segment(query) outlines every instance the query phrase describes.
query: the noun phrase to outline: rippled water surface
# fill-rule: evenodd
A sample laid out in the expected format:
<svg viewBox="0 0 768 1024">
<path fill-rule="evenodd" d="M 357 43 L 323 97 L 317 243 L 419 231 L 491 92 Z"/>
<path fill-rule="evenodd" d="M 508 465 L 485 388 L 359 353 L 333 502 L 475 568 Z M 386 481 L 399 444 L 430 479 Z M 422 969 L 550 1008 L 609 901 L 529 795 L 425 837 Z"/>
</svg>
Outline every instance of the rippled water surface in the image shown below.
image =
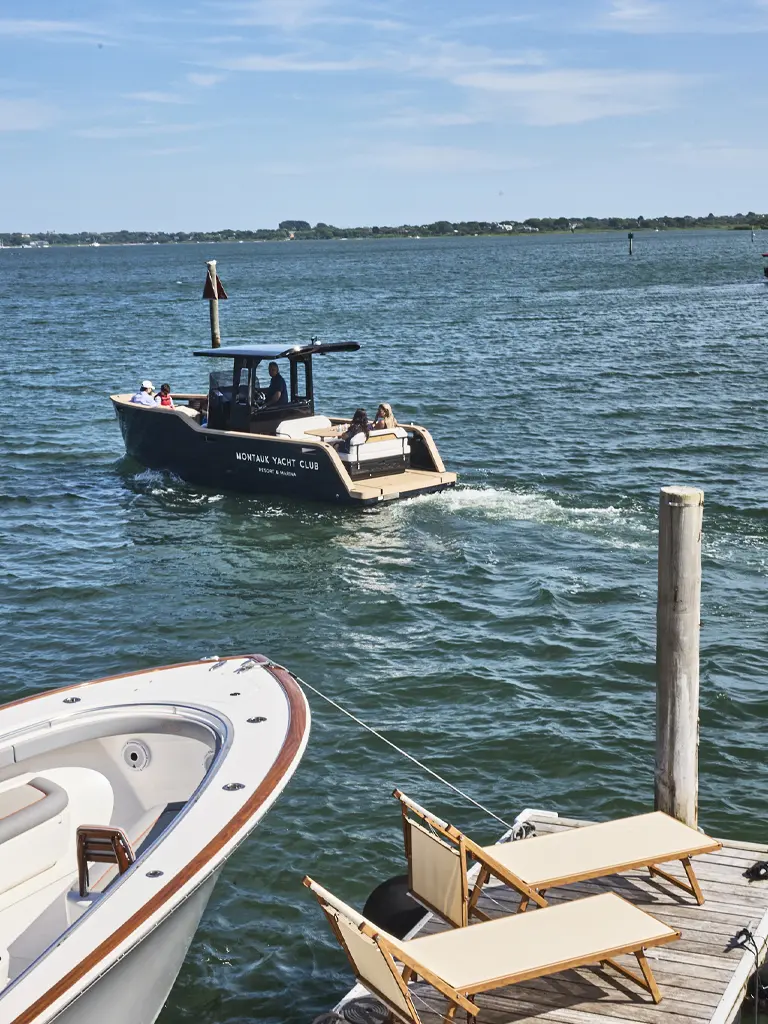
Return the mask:
<svg viewBox="0 0 768 1024">
<path fill-rule="evenodd" d="M 758 244 L 741 232 L 636 234 L 636 255 L 628 259 L 623 235 L 1 251 L 3 429 L 0 433 L 0 515 L 2 700 L 65 683 L 218 653 L 264 651 L 336 699 L 505 817 L 528 805 L 599 818 L 648 809 L 652 801 L 657 496 L 660 485 L 682 481 L 705 489 L 701 746 L 701 819 L 715 833 L 764 841 L 768 527 L 765 435 L 768 289 L 762 280 Z M 161 1023 L 308 1022 L 348 987 L 349 973 L 300 877 L 307 871 L 359 907 L 377 882 L 402 870 L 401 835 L 392 789 L 396 784 L 486 842 L 499 833 L 496 825 L 313 697 L 314 725 L 307 754 L 284 797 L 227 865 Z M 200 298 L 206 260 L 214 255 L 231 299 L 221 306 L 224 340 L 359 340 L 362 352 L 317 360 L 318 407 L 339 414 L 389 399 L 400 417 L 429 426 L 459 489 L 368 512 L 204 492 L 126 460 L 107 394 L 134 389 L 143 377 L 170 381 L 175 390 L 202 390 L 208 366 L 189 353 L 207 342 L 207 308 Z"/>
</svg>

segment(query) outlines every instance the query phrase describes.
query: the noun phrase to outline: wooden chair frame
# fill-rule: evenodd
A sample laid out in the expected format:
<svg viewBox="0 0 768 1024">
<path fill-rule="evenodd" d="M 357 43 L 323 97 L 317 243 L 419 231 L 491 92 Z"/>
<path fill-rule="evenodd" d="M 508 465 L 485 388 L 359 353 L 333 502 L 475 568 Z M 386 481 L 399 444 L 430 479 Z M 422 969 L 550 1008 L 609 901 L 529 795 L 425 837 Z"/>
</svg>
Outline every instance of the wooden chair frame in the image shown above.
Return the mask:
<svg viewBox="0 0 768 1024">
<path fill-rule="evenodd" d="M 669 935 L 651 940 L 639 947 L 636 942 L 612 948 L 609 956 L 581 956 L 558 963 L 555 969 L 551 964 L 544 964 L 527 970 L 486 979 L 457 989 L 413 957 L 405 947 L 391 937 L 381 933 L 366 919 L 349 908 L 343 910 L 344 905 L 306 875 L 302 881 L 315 895 L 359 982 L 382 1002 L 395 1017 L 411 1024 L 422 1024 L 408 989 L 408 983 L 420 977 L 448 1000 L 449 1007 L 444 1020 L 452 1021 L 458 1009 L 465 1009 L 469 1022 L 480 1012 L 474 997 L 479 994 L 520 982 L 598 963 L 612 967 L 622 976 L 650 994 L 654 1003 L 659 1003 L 662 997 L 645 954 L 645 949 L 679 939 L 681 932 L 669 928 Z M 407 1015 L 362 975 L 338 924 L 338 916 L 343 917 L 347 926 L 354 928 L 371 940 L 386 964 L 402 996 L 407 1009 Z M 640 969 L 639 974 L 616 962 L 615 956 L 634 954 Z M 482 923 L 462 933 L 468 935 L 483 927 Z M 598 900 L 606 897 L 591 897 Z"/>
<path fill-rule="evenodd" d="M 409 865 L 409 879 L 411 874 L 407 818 L 410 814 L 421 820 L 468 855 L 479 864 L 479 870 L 468 899 L 467 918 L 487 916 L 477 909 L 477 903 L 483 888 L 491 876 L 518 891 L 521 896 L 518 912 L 524 912 L 532 901 L 541 907 L 548 905 L 544 897 L 546 888 L 531 886 L 504 865 L 495 860 L 488 850 L 479 846 L 453 826 L 439 819 L 396 788 L 392 794 L 401 802 L 406 854 Z M 609 865 L 597 872 L 567 875 L 552 880 L 547 887 L 561 886 L 637 868 L 647 868 L 651 877 L 657 876 L 694 897 L 699 905 L 704 904 L 704 897 L 690 859 L 696 854 L 689 850 L 673 852 L 662 863 L 677 860 L 681 862 L 687 878 L 687 883 L 645 859 L 617 865 Z M 719 849 L 722 844 L 702 834 L 702 848 L 696 851 L 700 853 Z"/>
<path fill-rule="evenodd" d="M 477 905 L 483 887 L 492 875 L 513 888 L 522 896 L 519 911 L 524 911 L 531 901 L 540 907 L 549 906 L 544 896 L 498 862 L 479 846 L 453 826 L 441 820 L 413 801 L 396 788 L 392 794 L 400 801 L 405 850 L 408 863 L 409 886 L 412 896 L 444 920 L 448 920 L 443 914 L 413 890 L 412 854 L 410 837 L 409 814 L 414 816 L 458 849 L 462 868 L 462 894 L 465 906 L 462 925 L 467 926 L 471 917 L 487 921 L 489 916 L 479 909 Z M 479 871 L 470 893 L 468 874 L 468 857 L 478 863 Z M 447 921 L 454 926 L 455 922 Z"/>
</svg>

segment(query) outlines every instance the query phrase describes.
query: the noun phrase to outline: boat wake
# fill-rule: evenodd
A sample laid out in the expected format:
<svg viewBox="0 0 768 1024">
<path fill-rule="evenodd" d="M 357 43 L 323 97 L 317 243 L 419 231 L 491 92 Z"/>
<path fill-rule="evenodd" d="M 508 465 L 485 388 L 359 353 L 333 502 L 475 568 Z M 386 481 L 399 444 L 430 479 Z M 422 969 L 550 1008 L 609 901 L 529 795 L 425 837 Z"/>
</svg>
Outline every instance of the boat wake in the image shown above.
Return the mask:
<svg viewBox="0 0 768 1024">
<path fill-rule="evenodd" d="M 419 506 L 423 510 L 425 505 L 445 513 L 488 521 L 525 521 L 600 534 L 619 546 L 645 547 L 653 545 L 656 523 L 653 513 L 640 507 L 630 508 L 579 506 L 566 505 L 538 491 L 513 490 L 490 486 L 460 486 L 444 493 L 418 497 L 399 508 L 407 514 L 410 507 Z"/>
<path fill-rule="evenodd" d="M 223 501 L 224 494 L 208 494 L 197 491 L 179 477 L 168 471 L 146 469 L 130 475 L 129 482 L 136 493 L 156 497 L 183 497 L 185 501 L 194 504 L 207 504 Z"/>
</svg>

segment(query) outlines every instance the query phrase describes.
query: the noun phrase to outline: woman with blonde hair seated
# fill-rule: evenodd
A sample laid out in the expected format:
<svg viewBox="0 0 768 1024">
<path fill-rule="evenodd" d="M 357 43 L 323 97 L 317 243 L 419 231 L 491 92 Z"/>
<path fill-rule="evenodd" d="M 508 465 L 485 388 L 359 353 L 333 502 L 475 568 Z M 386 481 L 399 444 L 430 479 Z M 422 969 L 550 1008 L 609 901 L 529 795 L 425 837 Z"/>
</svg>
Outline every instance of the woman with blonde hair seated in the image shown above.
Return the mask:
<svg viewBox="0 0 768 1024">
<path fill-rule="evenodd" d="M 374 423 L 374 429 L 391 429 L 397 426 L 397 422 L 392 411 L 391 405 L 387 403 L 381 403 L 378 407 Z"/>
</svg>

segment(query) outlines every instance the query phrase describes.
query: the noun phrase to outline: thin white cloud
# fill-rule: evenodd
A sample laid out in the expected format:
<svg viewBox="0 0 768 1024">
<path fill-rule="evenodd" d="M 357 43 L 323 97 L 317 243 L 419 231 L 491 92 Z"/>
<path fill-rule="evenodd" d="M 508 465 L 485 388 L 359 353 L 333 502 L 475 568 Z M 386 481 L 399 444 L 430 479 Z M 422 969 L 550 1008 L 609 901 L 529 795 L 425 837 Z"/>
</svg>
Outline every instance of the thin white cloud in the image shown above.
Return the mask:
<svg viewBox="0 0 768 1024">
<path fill-rule="evenodd" d="M 167 124 L 151 122 L 120 127 L 114 126 L 95 126 L 91 128 L 80 129 L 73 132 L 77 137 L 98 140 L 110 140 L 147 137 L 186 133 L 200 130 L 205 126 L 198 124 Z"/>
<path fill-rule="evenodd" d="M 531 167 L 536 164 L 530 158 L 507 157 L 494 152 L 454 146 L 393 144 L 376 147 L 375 151 L 350 158 L 347 165 L 389 170 L 393 172 L 410 173 L 439 173 L 501 171 Z"/>
<path fill-rule="evenodd" d="M 525 123 L 535 125 L 575 124 L 607 117 L 647 113 L 671 106 L 682 86 L 692 83 L 692 78 L 673 73 L 657 72 L 631 72 L 585 69 L 560 69 L 531 73 L 517 73 L 488 71 L 459 75 L 454 80 L 457 85 L 494 95 Z"/>
<path fill-rule="evenodd" d="M 664 9 L 660 3 L 650 2 L 646 0 L 612 0 L 611 10 L 607 13 L 607 19 L 625 26 L 631 25 L 646 24 L 650 21 L 657 22 L 665 13 Z"/>
<path fill-rule="evenodd" d="M 424 77 L 449 79 L 459 74 L 491 68 L 540 67 L 546 63 L 545 55 L 536 50 L 507 54 L 496 53 L 485 47 L 470 47 L 462 44 L 441 42 L 431 39 L 419 40 L 412 50 L 379 49 L 362 53 L 352 57 L 335 58 L 320 56 L 313 52 L 300 51 L 278 54 L 257 53 L 238 57 L 227 57 L 211 63 L 214 67 L 234 71 L 279 72 L 354 72 L 366 70 L 377 70 L 393 74 L 411 74 Z"/>
<path fill-rule="evenodd" d="M 768 147 L 758 145 L 754 146 L 744 145 L 742 141 L 737 144 L 719 140 L 690 142 L 681 141 L 675 144 L 648 143 L 641 148 L 646 158 L 664 164 L 680 165 L 696 169 L 752 170 L 756 167 L 764 165 L 768 157 Z"/>
<path fill-rule="evenodd" d="M 394 139 L 386 139 L 372 148 L 356 152 L 348 150 L 336 153 L 323 160 L 316 160 L 311 163 L 279 160 L 266 162 L 259 167 L 262 172 L 279 176 L 301 176 L 338 173 L 342 169 L 372 170 L 408 174 L 474 173 L 508 171 L 536 166 L 536 162 L 529 157 L 507 156 L 495 152 L 458 146 L 411 144 Z"/>
<path fill-rule="evenodd" d="M 287 54 L 272 56 L 261 54 L 255 54 L 238 58 L 227 58 L 214 65 L 226 70 L 239 71 L 278 72 L 339 72 L 358 71 L 377 67 L 377 62 L 371 58 L 352 58 L 344 60 L 322 60 L 299 54 Z"/>
<path fill-rule="evenodd" d="M 46 106 L 34 100 L 0 98 L 0 132 L 35 131 L 48 127 L 52 120 L 53 112 Z"/>
<path fill-rule="evenodd" d="M 250 0 L 250 2 L 226 3 L 219 6 L 220 21 L 235 26 L 255 26 L 271 28 L 287 34 L 300 32 L 312 27 L 322 25 L 355 25 L 369 28 L 375 31 L 399 31 L 405 27 L 403 22 L 375 14 L 368 16 L 357 14 L 351 15 L 338 11 L 338 3 L 333 0 Z"/>
<path fill-rule="evenodd" d="M 68 39 L 72 41 L 85 38 L 91 41 L 104 38 L 106 34 L 103 29 L 91 23 L 72 21 L 36 19 L 16 19 L 0 18 L 0 36 L 52 39 Z"/>
<path fill-rule="evenodd" d="M 541 50 L 529 50 L 510 52 L 500 52 L 484 46 L 469 46 L 461 43 L 445 42 L 425 37 L 410 52 L 392 51 L 387 53 L 382 63 L 393 70 L 411 72 L 428 77 L 451 78 L 457 74 L 475 71 L 483 71 L 489 68 L 540 67 L 548 62 Z"/>
<path fill-rule="evenodd" d="M 200 152 L 201 147 L 195 146 L 187 147 L 165 147 L 154 149 L 145 150 L 145 155 L 152 157 L 162 157 L 193 153 L 194 152 Z"/>
<path fill-rule="evenodd" d="M 157 91 L 145 91 L 139 92 L 123 94 L 124 98 L 152 104 L 166 104 L 173 105 L 184 104 L 190 101 L 177 94 Z"/>
<path fill-rule="evenodd" d="M 328 0 L 253 0 L 249 2 L 224 5 L 223 10 L 229 9 L 231 13 L 228 20 L 231 25 L 256 25 L 275 28 L 287 32 L 301 30 L 317 22 L 327 11 L 330 5 Z"/>
<path fill-rule="evenodd" d="M 375 122 L 378 126 L 422 130 L 434 127 L 458 127 L 481 123 L 487 119 L 483 116 L 463 111 L 448 112 L 442 113 L 423 111 L 415 108 L 404 108 L 399 110 L 395 110 Z"/>
<path fill-rule="evenodd" d="M 677 0 L 673 3 L 659 0 L 609 0 L 590 27 L 622 33 L 645 34 L 731 35 L 768 31 L 767 4 L 764 0 Z"/>
<path fill-rule="evenodd" d="M 482 28 L 512 24 L 529 23 L 534 20 L 534 16 L 530 14 L 514 14 L 498 12 L 493 14 L 462 17 L 451 20 L 447 25 L 447 29 L 466 28 Z"/>
<path fill-rule="evenodd" d="M 209 88 L 217 84 L 223 80 L 224 76 L 211 73 L 188 73 L 186 77 L 191 84 L 204 88 Z"/>
</svg>

